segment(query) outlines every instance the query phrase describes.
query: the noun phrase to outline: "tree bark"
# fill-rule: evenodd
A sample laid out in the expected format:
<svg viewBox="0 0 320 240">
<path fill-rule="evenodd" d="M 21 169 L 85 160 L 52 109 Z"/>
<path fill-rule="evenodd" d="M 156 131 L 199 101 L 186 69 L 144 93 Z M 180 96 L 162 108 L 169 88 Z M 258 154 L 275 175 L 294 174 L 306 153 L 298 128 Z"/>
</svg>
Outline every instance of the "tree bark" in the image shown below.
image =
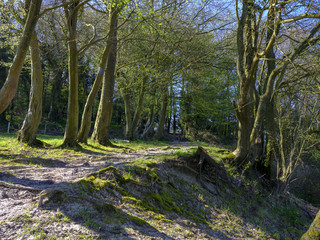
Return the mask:
<svg viewBox="0 0 320 240">
<path fill-rule="evenodd" d="M 62 147 L 73 147 L 77 146 L 78 118 L 79 120 L 78 85 L 78 61 L 77 38 L 77 25 L 79 6 L 79 0 L 65 8 L 65 13 L 67 22 L 68 32 L 68 65 L 69 85 L 68 104 L 67 121 Z"/>
<path fill-rule="evenodd" d="M 112 37 L 112 47 L 108 59 L 107 64 L 107 68 L 105 73 L 105 77 L 103 83 L 101 96 L 97 115 L 95 123 L 94 131 L 92 135 L 92 139 L 93 141 L 105 146 L 111 145 L 111 142 L 109 140 L 109 129 L 111 121 L 112 115 L 113 99 L 115 78 L 114 74 L 115 72 L 117 52 L 117 31 L 115 30 Z M 117 13 L 111 16 L 115 19 L 115 27 L 117 27 Z"/>
<path fill-rule="evenodd" d="M 24 27 L 22 36 L 20 39 L 19 45 L 15 56 L 13 62 L 11 66 L 6 80 L 0 91 L 0 114 L 6 109 L 11 102 L 16 93 L 19 79 L 21 71 L 25 61 L 25 59 L 31 39 L 34 30 L 38 20 L 38 15 L 40 11 L 42 0 L 32 0 L 29 5 L 28 12 Z"/>
<path fill-rule="evenodd" d="M 260 17 L 257 21 L 257 10 L 252 1 L 244 0 L 242 5 L 243 5 L 241 18 L 238 18 L 237 41 L 237 49 L 238 53 L 237 66 L 237 74 L 239 79 L 240 93 L 240 98 L 238 103 L 234 102 L 234 107 L 237 118 L 239 122 L 238 141 L 237 148 L 233 153 L 235 156 L 235 165 L 242 166 L 249 161 L 254 160 L 256 153 L 254 148 L 260 145 L 259 139 L 262 122 L 265 111 L 265 106 L 269 92 L 262 97 L 255 115 L 253 113 L 254 105 L 254 101 L 250 99 L 251 89 L 254 85 L 256 81 L 257 70 L 259 61 L 261 57 L 267 55 L 272 49 L 275 39 L 279 32 L 280 27 L 281 11 L 275 9 L 275 1 L 269 2 L 268 21 L 272 24 L 271 37 L 267 39 L 266 46 L 262 52 L 259 52 L 258 43 L 263 38 L 263 34 L 259 33 L 259 25 Z M 238 1 L 236 1 L 236 6 L 237 8 Z M 272 81 L 267 84 L 272 84 Z M 271 21 L 275 19 L 278 21 Z"/>
<path fill-rule="evenodd" d="M 148 78 L 148 76 L 144 76 L 142 80 L 142 81 L 139 93 L 137 105 L 133 119 L 132 128 L 133 135 L 137 134 L 136 133 L 137 127 L 140 120 L 143 103 L 144 99 L 145 89 Z"/>
<path fill-rule="evenodd" d="M 130 100 L 129 94 L 126 89 L 122 91 L 122 96 L 124 101 L 125 109 L 126 124 L 125 133 L 125 137 L 130 140 L 134 139 L 133 138 L 133 130 L 132 126 L 133 126 L 132 120 L 132 116 Z"/>
<path fill-rule="evenodd" d="M 63 71 L 62 69 L 58 69 L 54 77 L 52 86 L 50 109 L 48 114 L 48 118 L 52 121 L 54 121 L 54 122 L 60 119 L 61 119 L 61 112 L 59 108 L 59 104 L 57 104 L 57 99 L 60 99 L 61 94 L 62 84 L 66 81 L 67 77 L 67 73 L 66 75 L 63 75 Z"/>
<path fill-rule="evenodd" d="M 43 80 L 42 71 L 40 57 L 40 52 L 37 35 L 34 30 L 30 44 L 31 60 L 31 83 L 30 94 L 29 107 L 28 112 L 24 120 L 22 127 L 18 136 L 18 139 L 22 142 L 26 143 L 30 145 L 36 145 L 42 142 L 36 139 L 37 130 L 41 120 L 42 114 L 42 102 Z"/>
<path fill-rule="evenodd" d="M 160 117 L 156 134 L 156 138 L 159 140 L 163 139 L 164 137 L 164 129 L 165 131 L 164 127 L 167 113 L 168 97 L 168 89 L 166 86 L 162 95 L 162 100 L 160 113 Z"/>
<path fill-rule="evenodd" d="M 154 132 L 153 133 L 154 129 L 155 115 L 154 106 L 152 106 L 151 109 L 150 116 L 145 126 L 145 128 L 141 136 L 141 139 L 147 139 L 151 136 L 153 136 Z"/>
<path fill-rule="evenodd" d="M 83 111 L 80 129 L 78 134 L 77 141 L 83 143 L 87 143 L 87 140 L 90 132 L 91 126 L 92 110 L 94 102 L 100 88 L 101 84 L 104 74 L 108 57 L 110 54 L 111 49 L 112 45 L 112 39 L 116 30 L 117 21 L 116 12 L 111 12 L 110 10 L 109 19 L 109 30 L 107 42 L 100 62 L 98 74 L 97 75 L 91 90 L 87 98 L 87 100 Z"/>
<path fill-rule="evenodd" d="M 320 210 L 317 215 L 311 225 L 306 233 L 302 236 L 301 240 L 316 240 L 320 239 Z"/>
<path fill-rule="evenodd" d="M 125 135 L 127 139 L 132 140 L 134 139 L 137 134 L 136 133 L 137 126 L 140 120 L 144 97 L 145 90 L 145 86 L 148 79 L 148 76 L 144 76 L 142 80 L 138 97 L 138 101 L 136 107 L 133 118 L 132 116 L 130 100 L 130 97 L 127 91 L 128 90 L 123 90 L 122 94 L 125 106 L 126 124 L 126 128 Z"/>
</svg>

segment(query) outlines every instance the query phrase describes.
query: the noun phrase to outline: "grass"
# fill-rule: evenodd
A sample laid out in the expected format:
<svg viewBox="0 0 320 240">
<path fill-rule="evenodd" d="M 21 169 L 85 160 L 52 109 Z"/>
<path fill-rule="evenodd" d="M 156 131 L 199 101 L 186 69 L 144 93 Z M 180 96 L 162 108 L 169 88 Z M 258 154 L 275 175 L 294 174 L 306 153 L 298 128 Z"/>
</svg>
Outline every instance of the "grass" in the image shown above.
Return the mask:
<svg viewBox="0 0 320 240">
<path fill-rule="evenodd" d="M 167 142 L 154 141 L 150 142 L 138 141 L 127 142 L 113 141 L 119 148 L 104 147 L 89 141 L 89 145 L 81 145 L 83 149 L 64 149 L 56 148 L 62 143 L 63 137 L 39 135 L 39 139 L 53 146 L 49 148 L 32 148 L 18 142 L 15 134 L 1 133 L 0 138 L 0 162 L 12 165 L 11 159 L 40 159 L 44 161 L 49 159 L 66 161 L 70 159 L 87 158 L 93 156 L 102 156 L 111 152 L 119 153 L 154 149 L 165 152 L 165 155 L 143 158 L 124 164 L 119 167 L 109 166 L 71 185 L 72 201 L 62 201 L 59 205 L 60 210 L 48 216 L 46 221 L 39 223 L 39 219 L 27 214 L 13 220 L 17 222 L 23 222 L 28 228 L 29 234 L 33 233 L 34 239 L 56 239 L 41 231 L 42 227 L 51 225 L 55 223 L 68 224 L 77 221 L 84 227 L 92 230 L 97 233 L 104 228 L 114 228 L 125 229 L 127 223 L 132 228 L 152 228 L 162 233 L 175 237 L 193 238 L 194 234 L 190 229 L 209 229 L 225 235 L 226 237 L 240 239 L 259 237 L 259 239 L 280 239 L 291 238 L 301 235 L 309 223 L 295 206 L 288 205 L 286 201 L 274 198 L 262 190 L 258 194 L 251 190 L 259 187 L 256 181 L 247 179 L 244 186 L 237 188 L 231 185 L 223 185 L 224 189 L 215 196 L 207 191 L 195 180 L 195 176 L 191 175 L 183 178 L 178 175 L 179 171 L 172 173 L 173 168 L 170 164 L 178 159 L 192 159 L 198 146 L 204 147 L 213 159 L 219 162 L 229 154 L 227 149 L 197 141 L 188 151 L 183 151 L 182 147 L 178 147 Z M 77 213 L 73 215 L 64 210 L 75 202 L 82 206 Z M 71 236 L 70 239 L 97 239 L 81 233 L 76 236 Z M 34 162 L 26 161 L 26 165 L 34 166 Z M 230 169 L 229 174 L 230 178 L 235 170 Z M 93 198 L 100 200 L 94 203 L 89 199 Z M 70 192 L 66 192 L 67 199 Z M 54 202 L 49 204 L 59 204 Z"/>
</svg>

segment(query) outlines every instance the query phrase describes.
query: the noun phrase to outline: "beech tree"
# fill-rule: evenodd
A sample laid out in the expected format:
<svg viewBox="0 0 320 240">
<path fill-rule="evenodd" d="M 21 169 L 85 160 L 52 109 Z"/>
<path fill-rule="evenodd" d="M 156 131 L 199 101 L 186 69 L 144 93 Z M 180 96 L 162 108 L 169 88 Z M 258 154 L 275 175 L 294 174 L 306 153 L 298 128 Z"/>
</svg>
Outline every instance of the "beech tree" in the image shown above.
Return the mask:
<svg viewBox="0 0 320 240">
<path fill-rule="evenodd" d="M 111 53 L 115 39 L 117 28 L 118 15 L 120 10 L 115 7 L 111 7 L 109 10 L 108 29 L 107 39 L 106 44 L 101 57 L 98 72 L 94 81 L 94 83 L 88 96 L 86 102 L 83 112 L 82 116 L 80 129 L 77 138 L 78 142 L 87 143 L 87 141 L 91 127 L 92 110 L 95 99 L 101 86 L 101 83 L 105 74 L 108 60 L 111 55 Z"/>
<path fill-rule="evenodd" d="M 307 47 L 314 44 L 318 41 L 314 37 L 319 28 L 318 23 L 316 23 L 310 33 L 300 44 L 295 50 L 283 56 L 286 60 L 275 66 L 274 63 L 275 54 L 273 53 L 274 45 L 279 36 L 281 26 L 288 23 L 309 17 L 314 18 L 320 16 L 317 14 L 309 13 L 301 15 L 301 11 L 292 11 L 297 14 L 292 17 L 282 14 L 288 10 L 295 2 L 278 1 L 274 0 L 261 4 L 255 1 L 250 0 L 242 2 L 241 16 L 238 5 L 238 1 L 236 1 L 237 22 L 238 22 L 237 35 L 237 72 L 239 80 L 239 100 L 233 104 L 239 124 L 238 141 L 236 150 L 234 151 L 235 165 L 242 167 L 251 161 L 255 160 L 257 156 L 257 150 L 261 145 L 263 139 L 260 138 L 263 120 L 266 116 L 266 109 L 272 110 L 271 105 L 275 82 L 280 80 L 284 74 L 288 65 L 294 61 Z M 255 87 L 257 80 L 257 73 L 260 61 L 265 57 L 268 57 L 268 73 L 262 88 L 262 92 L 259 96 Z"/>
<path fill-rule="evenodd" d="M 113 99 L 115 79 L 115 71 L 117 58 L 117 34 L 118 20 L 118 16 L 123 7 L 125 3 L 117 0 L 110 3 L 111 7 L 110 9 L 109 20 L 113 25 L 109 28 L 113 30 L 109 32 L 108 45 L 110 44 L 110 50 L 107 61 L 106 71 L 104 74 L 104 79 L 102 85 L 102 89 L 98 111 L 92 136 L 92 140 L 102 145 L 107 146 L 111 144 L 109 140 L 109 128 L 111 123 L 112 115 Z M 102 72 L 99 74 L 103 74 L 104 70 L 102 68 Z"/>
<path fill-rule="evenodd" d="M 23 31 L 14 59 L 10 68 L 5 82 L 0 91 L 0 113 L 2 113 L 8 106 L 14 97 L 17 90 L 20 75 L 25 59 L 33 33 L 35 29 L 38 19 L 42 2 L 42 0 L 28 0 L 26 3 L 27 14 Z"/>
<path fill-rule="evenodd" d="M 41 141 L 36 139 L 37 130 L 41 120 L 42 114 L 42 98 L 43 80 L 41 64 L 40 57 L 40 52 L 38 40 L 36 32 L 34 31 L 30 42 L 31 62 L 31 82 L 30 95 L 29 106 L 27 114 L 24 120 L 20 131 L 18 135 L 18 139 L 22 142 L 26 143 L 30 145 L 42 145 Z"/>
<path fill-rule="evenodd" d="M 72 147 L 77 146 L 78 123 L 79 117 L 78 87 L 79 83 L 78 75 L 78 69 L 79 53 L 77 45 L 78 38 L 77 31 L 78 13 L 79 11 L 87 1 L 75 1 L 69 5 L 65 5 L 64 9 L 68 32 L 68 64 L 69 86 L 68 106 L 67 117 L 67 121 L 66 125 L 64 138 L 62 146 L 67 147 Z"/>
</svg>

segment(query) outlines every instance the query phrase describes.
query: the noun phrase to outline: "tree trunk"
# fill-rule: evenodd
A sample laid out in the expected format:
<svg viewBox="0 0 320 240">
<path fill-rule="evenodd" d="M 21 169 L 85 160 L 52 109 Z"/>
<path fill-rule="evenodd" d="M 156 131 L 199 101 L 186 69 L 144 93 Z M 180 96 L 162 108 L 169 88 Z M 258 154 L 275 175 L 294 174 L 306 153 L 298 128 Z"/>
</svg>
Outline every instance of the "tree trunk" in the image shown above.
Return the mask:
<svg viewBox="0 0 320 240">
<path fill-rule="evenodd" d="M 59 106 L 57 103 L 57 99 L 60 99 L 61 91 L 63 82 L 66 80 L 67 76 L 68 75 L 63 76 L 63 70 L 61 69 L 59 69 L 56 73 L 53 80 L 52 90 L 51 97 L 50 109 L 48 114 L 48 118 L 52 121 L 56 121 L 60 119 L 60 115 Z"/>
<path fill-rule="evenodd" d="M 320 239 L 320 210 L 317 215 L 311 225 L 306 233 L 302 236 L 301 240 L 316 240 Z"/>
<path fill-rule="evenodd" d="M 142 81 L 139 94 L 138 99 L 136 110 L 133 118 L 132 129 L 133 135 L 136 135 L 136 132 L 138 124 L 140 120 L 143 103 L 145 91 L 145 87 L 148 79 L 148 76 L 144 76 L 142 80 Z"/>
<path fill-rule="evenodd" d="M 68 107 L 66 127 L 62 147 L 73 147 L 77 146 L 78 118 L 79 120 L 78 85 L 78 61 L 77 38 L 77 26 L 78 12 L 79 8 L 78 6 L 79 2 L 78 1 L 65 8 L 66 19 L 69 33 L 68 42 L 68 64 L 69 84 Z"/>
<path fill-rule="evenodd" d="M 67 68 L 66 67 L 65 54 L 60 54 L 65 51 L 61 47 L 61 40 L 59 36 L 58 29 L 54 21 L 54 17 L 51 16 L 48 23 L 52 33 L 53 33 L 53 38 L 56 43 L 53 50 L 49 48 L 45 47 L 41 50 L 46 56 L 51 73 L 48 74 L 47 79 L 49 78 L 50 74 L 52 74 L 53 81 L 51 90 L 50 95 L 51 96 L 50 101 L 50 107 L 48 117 L 50 121 L 55 122 L 63 118 L 61 108 L 58 103 L 56 99 L 60 99 L 62 87 L 68 78 Z M 46 87 L 43 88 L 46 89 Z"/>
<path fill-rule="evenodd" d="M 36 139 L 37 130 L 41 120 L 42 114 L 42 100 L 43 80 L 41 64 L 40 57 L 40 52 L 37 35 L 34 30 L 30 44 L 31 60 L 31 83 L 30 94 L 29 107 L 28 112 L 24 120 L 22 127 L 18 136 L 18 139 L 22 142 L 32 145 L 41 143 L 42 142 Z"/>
<path fill-rule="evenodd" d="M 142 107 L 144 98 L 145 88 L 146 83 L 148 79 L 148 76 L 144 76 L 142 80 L 142 81 L 138 97 L 138 100 L 135 112 L 133 118 L 132 117 L 131 107 L 130 103 L 129 94 L 126 92 L 123 93 L 123 97 L 125 105 L 126 123 L 126 130 L 125 135 L 127 139 L 132 140 L 134 139 L 137 134 L 136 135 L 137 126 L 140 120 Z"/>
<path fill-rule="evenodd" d="M 126 124 L 125 133 L 125 138 L 132 140 L 133 138 L 133 130 L 132 125 L 133 127 L 132 118 L 132 114 L 131 109 L 130 98 L 128 93 L 127 90 L 123 90 L 122 93 L 123 98 L 125 107 Z"/>
<path fill-rule="evenodd" d="M 6 80 L 0 91 L 0 114 L 6 109 L 11 102 L 16 93 L 19 79 L 21 71 L 25 61 L 25 59 L 31 39 L 33 33 L 38 19 L 38 15 L 42 4 L 42 0 L 31 0 L 31 2 L 29 5 L 28 12 L 26 20 L 24 27 L 22 36 L 20 39 L 19 45 L 15 56 L 13 62 L 11 66 Z"/>
<path fill-rule="evenodd" d="M 150 114 L 150 116 L 143 132 L 141 136 L 141 139 L 148 139 L 149 137 L 153 135 L 154 126 L 155 116 L 154 106 L 152 106 Z"/>
<path fill-rule="evenodd" d="M 250 145 L 250 140 L 251 126 L 252 128 L 251 121 L 251 112 L 248 105 L 246 106 L 242 105 L 243 107 L 241 112 L 238 112 L 237 117 L 239 122 L 238 137 L 237 148 L 233 153 L 235 156 L 235 165 L 239 167 L 243 165 L 249 159 Z"/>
<path fill-rule="evenodd" d="M 237 118 L 239 122 L 238 141 L 237 149 L 233 152 L 235 156 L 235 165 L 243 167 L 247 162 L 255 160 L 257 147 L 260 147 L 261 139 L 259 141 L 259 136 L 261 135 L 262 123 L 265 111 L 266 102 L 269 96 L 269 92 L 260 97 L 259 105 L 255 115 L 253 114 L 254 104 L 254 100 L 251 99 L 252 89 L 256 82 L 256 79 L 258 64 L 261 57 L 267 55 L 272 49 L 275 39 L 279 32 L 280 26 L 280 16 L 277 16 L 278 12 L 275 8 L 276 5 L 274 1 L 269 2 L 268 21 L 266 21 L 273 25 L 270 32 L 271 36 L 266 39 L 266 46 L 263 51 L 257 48 L 258 42 L 262 40 L 263 36 L 259 31 L 259 27 L 257 17 L 257 10 L 252 1 L 244 0 L 242 6 L 242 11 L 241 18 L 238 19 L 237 40 L 237 51 L 238 55 L 237 64 L 237 74 L 239 79 L 240 93 L 240 97 L 238 104 L 234 101 L 234 106 Z M 238 7 L 238 1 L 236 1 L 236 7 Z M 278 21 L 272 21 L 272 19 L 277 19 Z M 267 84 L 271 84 L 270 80 Z"/>
<path fill-rule="evenodd" d="M 111 145 L 109 138 L 109 129 L 112 115 L 113 99 L 115 76 L 114 76 L 116 64 L 117 50 L 117 31 L 115 30 L 112 39 L 112 48 L 109 55 L 107 63 L 107 68 L 105 73 L 105 77 L 103 83 L 101 96 L 97 115 L 93 134 L 92 135 L 92 140 L 102 145 L 106 146 Z M 113 17 L 115 22 L 115 28 L 117 27 L 117 14 L 115 14 L 111 16 Z"/>
<path fill-rule="evenodd" d="M 161 106 L 160 117 L 156 134 L 156 138 L 159 140 L 163 139 L 164 137 L 164 127 L 167 113 L 168 97 L 168 89 L 166 86 L 162 96 L 162 101 Z"/>
<path fill-rule="evenodd" d="M 167 125 L 167 133 L 170 134 L 171 125 L 173 113 L 174 107 L 174 99 L 173 101 L 174 97 L 173 88 L 173 83 L 171 83 L 170 86 L 170 94 L 169 109 Z"/>
<path fill-rule="evenodd" d="M 110 54 L 111 49 L 112 45 L 112 39 L 116 30 L 117 18 L 112 16 L 116 14 L 116 13 L 110 11 L 109 18 L 109 33 L 107 43 L 107 45 L 106 45 L 100 62 L 99 71 L 97 75 L 91 90 L 87 98 L 87 100 L 83 111 L 80 129 L 77 137 L 78 141 L 79 142 L 83 143 L 87 143 L 87 141 L 91 127 L 92 110 L 94 102 L 100 88 L 103 77 L 105 70 L 107 61 Z"/>
</svg>

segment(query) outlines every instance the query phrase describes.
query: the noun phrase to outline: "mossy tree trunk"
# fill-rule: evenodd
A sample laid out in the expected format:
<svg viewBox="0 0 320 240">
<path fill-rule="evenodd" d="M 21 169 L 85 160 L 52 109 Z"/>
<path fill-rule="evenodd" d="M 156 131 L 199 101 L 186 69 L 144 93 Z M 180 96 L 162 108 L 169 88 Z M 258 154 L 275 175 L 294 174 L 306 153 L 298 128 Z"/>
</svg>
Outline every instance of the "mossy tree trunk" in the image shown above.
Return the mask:
<svg viewBox="0 0 320 240">
<path fill-rule="evenodd" d="M 266 90 L 260 97 L 252 98 L 252 94 L 255 90 L 256 78 L 257 76 L 258 64 L 261 58 L 268 55 L 270 51 L 272 51 L 275 40 L 278 35 L 281 23 L 281 8 L 276 8 L 277 1 L 273 0 L 269 2 L 267 21 L 269 24 L 266 35 L 264 31 L 260 32 L 259 27 L 259 22 L 262 13 L 257 5 L 253 1 L 243 0 L 241 17 L 238 17 L 237 42 L 237 52 L 238 56 L 237 63 L 237 73 L 239 80 L 240 97 L 238 102 L 234 102 L 234 107 L 237 118 L 239 122 L 238 140 L 237 149 L 233 152 L 235 156 L 235 165 L 242 167 L 250 161 L 255 160 L 258 149 L 261 145 L 262 139 L 261 139 L 263 122 L 266 111 L 266 104 L 271 97 L 276 74 L 267 78 L 265 86 Z M 261 43 L 265 35 L 268 37 L 265 39 L 266 45 L 262 50 Z M 236 1 L 236 9 L 238 13 L 238 1 Z M 254 91 L 252 92 L 253 87 Z"/>
<path fill-rule="evenodd" d="M 242 14 L 238 16 L 237 43 L 237 52 L 238 56 L 237 63 L 237 73 L 239 80 L 239 84 L 240 96 L 238 102 L 234 102 L 234 107 L 237 118 L 239 122 L 238 143 L 236 150 L 233 152 L 235 157 L 234 165 L 242 167 L 250 161 L 253 162 L 257 158 L 258 149 L 261 145 L 264 127 L 264 121 L 269 121 L 267 114 L 272 111 L 275 94 L 274 93 L 276 83 L 280 84 L 287 68 L 305 49 L 317 43 L 319 39 L 314 37 L 319 28 L 319 21 L 313 28 L 308 36 L 289 54 L 284 55 L 285 61 L 281 60 L 276 68 L 275 65 L 275 55 L 273 51 L 275 41 L 279 34 L 280 28 L 284 23 L 299 20 L 302 15 L 286 20 L 282 20 L 282 11 L 285 7 L 286 3 L 281 4 L 277 6 L 278 2 L 275 0 L 270 1 L 268 6 L 266 23 L 269 23 L 268 27 L 261 31 L 259 29 L 259 22 L 263 14 L 257 4 L 249 0 L 243 0 L 241 12 L 238 8 L 238 1 L 236 1 L 236 6 L 237 12 Z M 261 88 L 260 95 L 251 101 L 250 95 L 251 87 L 256 85 L 257 68 L 259 61 L 265 56 L 267 59 L 268 69 L 267 76 L 263 82 L 259 84 Z M 271 141 L 280 138 L 275 136 L 274 126 L 272 126 L 267 122 L 267 134 L 271 134 L 274 136 L 268 136 Z M 269 157 L 265 174 L 271 175 L 272 157 L 272 153 Z M 279 166 L 282 168 L 281 172 L 286 173 L 286 167 Z M 275 142 L 270 142 L 269 146 L 274 148 Z M 286 184 L 288 181 L 281 180 L 280 185 Z M 249 109 L 256 107 L 253 115 Z M 281 157 L 285 160 L 289 156 Z M 262 47 L 264 41 L 266 45 Z M 284 177 L 279 178 L 284 180 Z M 258 157 L 261 161 L 262 158 Z"/>
<path fill-rule="evenodd" d="M 79 1 L 78 1 L 68 6 L 64 7 L 68 31 L 68 66 L 69 82 L 68 105 L 67 120 L 63 142 L 62 147 L 73 147 L 77 146 L 77 138 L 78 126 L 79 114 L 78 91 L 78 61 L 77 38 L 77 25 L 79 6 L 80 8 Z"/>
<path fill-rule="evenodd" d="M 117 18 L 112 16 L 118 13 L 114 12 L 110 12 L 109 17 L 109 30 L 107 42 L 103 53 L 100 61 L 99 70 L 91 90 L 87 98 L 87 99 L 82 116 L 80 129 L 77 138 L 78 142 L 85 143 L 87 143 L 87 141 L 91 127 L 92 110 L 94 102 L 95 99 L 97 95 L 101 85 L 105 71 L 108 58 L 110 54 L 112 46 L 112 39 L 114 35 L 115 30 L 116 32 Z"/>
<path fill-rule="evenodd" d="M 256 160 L 256 163 L 261 174 L 267 178 L 271 179 L 272 169 L 272 164 L 274 156 L 273 151 L 275 146 L 273 141 L 274 137 L 270 134 L 274 134 L 274 124 L 273 103 L 274 99 L 272 95 L 276 78 L 280 72 L 279 71 L 275 71 L 276 67 L 275 59 L 274 46 L 272 46 L 270 51 L 266 55 L 267 70 L 266 77 L 260 81 L 259 91 L 261 95 L 256 94 L 256 109 L 253 127 L 251 131 L 250 139 L 251 145 L 251 150 L 253 153 L 253 159 Z M 269 42 L 272 37 L 275 28 L 273 14 L 269 23 L 267 34 L 267 42 Z M 269 141 L 267 144 L 267 152 L 266 156 L 267 157 L 263 156 L 264 151 L 263 150 L 264 146 L 263 146 L 265 137 L 264 136 L 265 124 L 267 127 L 267 134 Z M 262 68 L 264 71 L 264 62 Z"/>
<path fill-rule="evenodd" d="M 249 1 L 244 0 L 243 5 L 241 18 L 238 19 L 237 40 L 237 49 L 238 53 L 237 66 L 237 71 L 239 82 L 240 97 L 238 102 L 233 102 L 235 111 L 239 124 L 237 148 L 233 153 L 235 156 L 235 165 L 241 167 L 249 160 L 250 146 L 250 135 L 252 127 L 253 111 L 254 104 L 250 95 L 252 92 L 252 87 L 255 82 L 258 63 L 258 59 L 256 55 L 256 41 L 257 41 L 255 29 L 252 28 L 256 25 L 256 17 L 253 10 L 253 4 Z"/>
<path fill-rule="evenodd" d="M 93 141 L 105 146 L 111 145 L 109 138 L 109 129 L 111 121 L 112 115 L 113 100 L 115 77 L 115 72 L 117 52 L 117 32 L 116 29 L 113 33 L 112 39 L 110 39 L 111 43 L 111 50 L 107 62 L 107 66 L 102 87 L 102 89 L 99 106 L 94 129 L 92 136 Z M 116 19 L 110 21 L 115 21 L 115 30 L 117 27 L 118 10 L 111 10 L 109 11 L 115 13 L 111 17 Z"/>
<path fill-rule="evenodd" d="M 30 145 L 35 145 L 40 143 L 40 141 L 36 139 L 37 130 L 41 120 L 42 114 L 42 98 L 43 82 L 43 78 L 40 57 L 40 52 L 37 35 L 34 30 L 30 44 L 31 60 L 31 82 L 30 95 L 29 106 L 27 114 L 25 118 L 21 129 L 18 135 L 18 139 L 22 142 L 26 143 Z"/>
<path fill-rule="evenodd" d="M 18 85 L 20 74 L 25 61 L 25 59 L 31 39 L 37 23 L 40 10 L 42 2 L 42 0 L 30 0 L 30 1 L 27 7 L 27 16 L 25 21 L 22 35 L 14 58 L 5 82 L 0 91 L 0 113 L 4 112 L 4 111 L 8 106 L 11 102 L 16 93 Z"/>
<path fill-rule="evenodd" d="M 320 238 L 320 210 L 317 215 L 311 225 L 306 233 L 302 236 L 301 240 L 319 240 Z"/>
</svg>

